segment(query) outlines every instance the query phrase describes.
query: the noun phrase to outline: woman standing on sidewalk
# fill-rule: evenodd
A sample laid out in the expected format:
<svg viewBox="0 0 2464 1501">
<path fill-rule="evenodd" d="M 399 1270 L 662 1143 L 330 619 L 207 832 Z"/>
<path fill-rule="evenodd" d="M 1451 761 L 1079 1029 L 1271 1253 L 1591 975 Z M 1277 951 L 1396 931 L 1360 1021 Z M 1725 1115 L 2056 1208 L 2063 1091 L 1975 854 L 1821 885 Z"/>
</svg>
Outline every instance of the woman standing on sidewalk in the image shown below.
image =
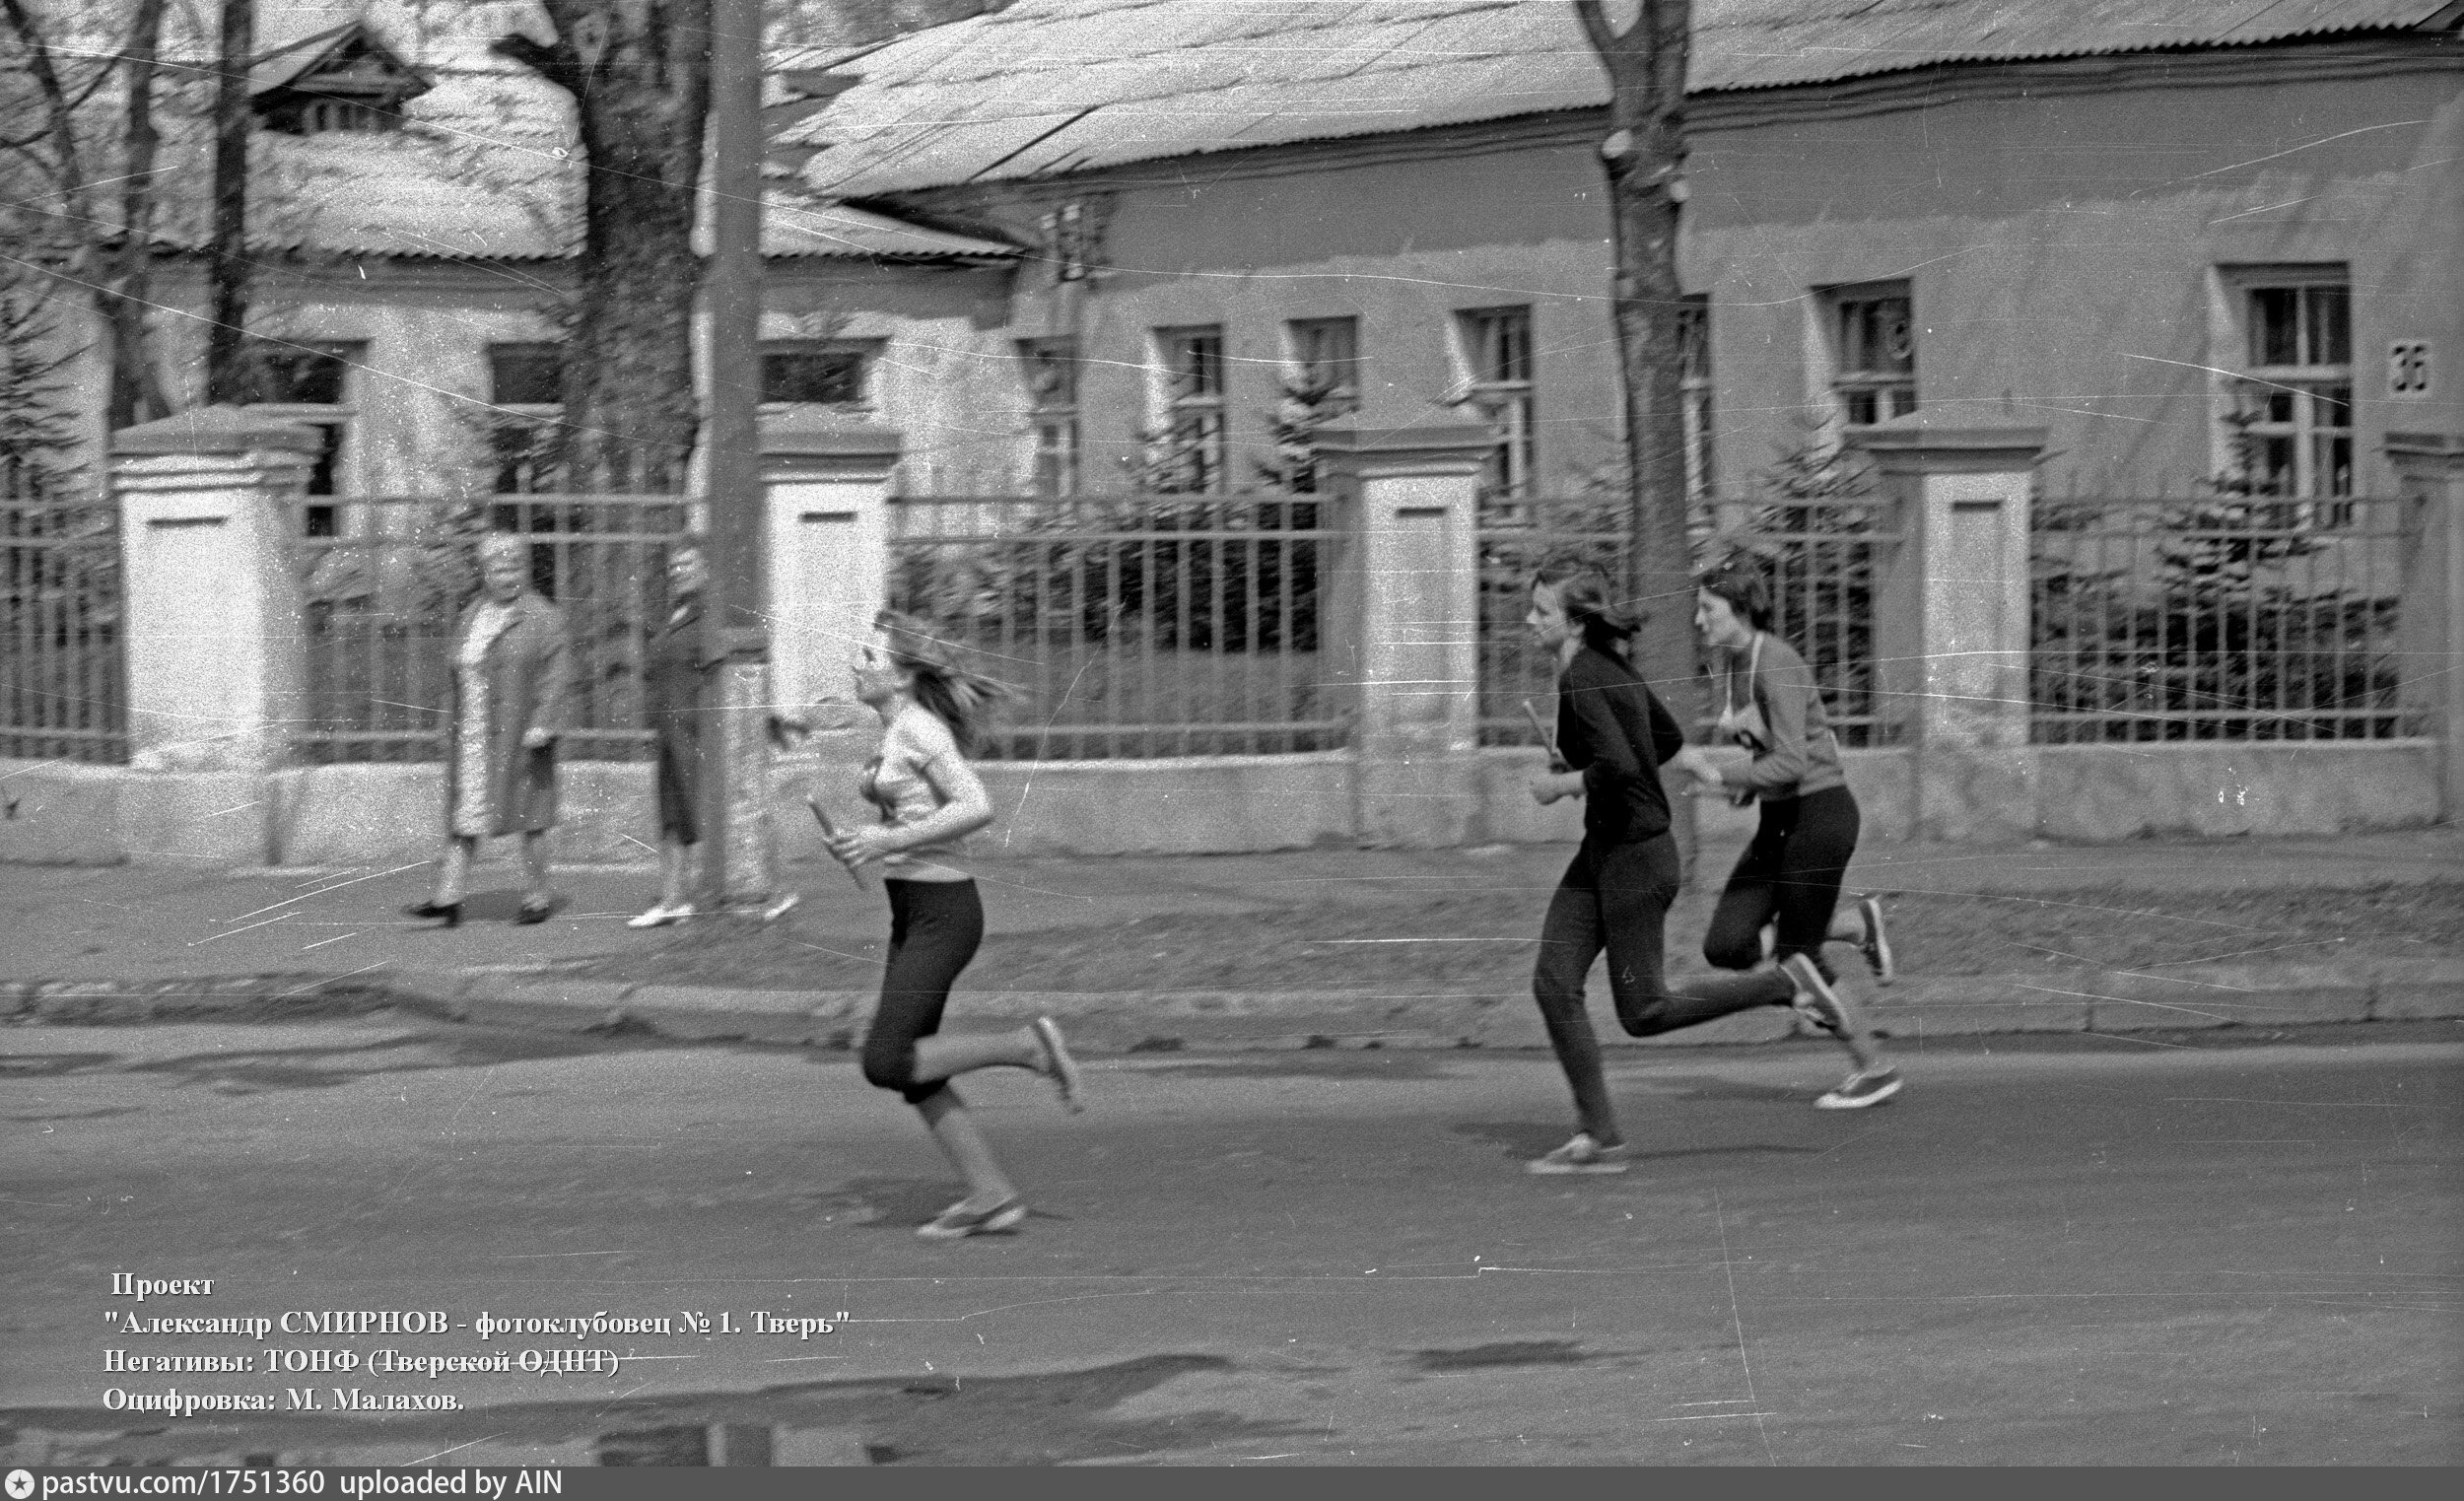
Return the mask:
<svg viewBox="0 0 2464 1501">
<path fill-rule="evenodd" d="M 520 835 L 525 887 L 516 921 L 543 922 L 552 912 L 544 842 L 557 817 L 555 756 L 570 698 L 570 660 L 566 625 L 560 609 L 529 588 L 528 545 L 516 534 L 494 533 L 478 544 L 482 593 L 463 613 L 455 633 L 445 769 L 448 846 L 430 899 L 404 909 L 407 916 L 457 924 L 477 843 L 484 837 Z"/>
<path fill-rule="evenodd" d="M 1704 957 L 1717 968 L 1750 971 L 1763 959 L 1762 929 L 1775 921 L 1777 963 L 1807 998 L 1800 1010 L 1845 1046 L 1856 1066 L 1848 1079 L 1815 1102 L 1823 1109 L 1855 1109 L 1882 1103 L 1900 1090 L 1901 1082 L 1853 1010 L 1833 989 L 1837 976 L 1820 955 L 1830 937 L 1858 943 L 1879 981 L 1893 979 L 1890 949 L 1879 903 L 1863 898 L 1844 929 L 1833 924 L 1841 886 L 1857 842 L 1861 818 L 1811 668 L 1797 651 L 1768 633 L 1772 615 L 1768 586 L 1758 572 L 1732 565 L 1699 580 L 1694 622 L 1714 654 L 1713 675 L 1722 692 L 1718 731 L 1747 749 L 1752 759 L 1744 767 L 1721 771 L 1704 758 L 1693 766 L 1696 791 L 1760 802 L 1758 829 L 1733 871 L 1703 941 Z"/>
<path fill-rule="evenodd" d="M 1080 1109 L 1080 1076 L 1057 1025 L 1047 1016 L 1008 1035 L 958 1039 L 935 1037 L 951 987 L 981 944 L 984 913 L 975 882 L 965 869 L 963 840 L 992 821 L 991 798 L 966 756 L 996 687 L 958 666 L 947 645 L 912 619 L 884 610 L 854 673 L 856 694 L 884 722 L 882 745 L 863 773 L 861 791 L 881 812 L 879 824 L 835 834 L 827 841 L 834 855 L 850 866 L 879 860 L 893 919 L 881 997 L 862 1048 L 862 1070 L 867 1083 L 900 1093 L 918 1112 L 971 1192 L 917 1232 L 940 1241 L 1012 1229 L 1028 1214 L 1019 1193 L 1003 1173 L 949 1080 L 991 1065 L 1028 1068 L 1054 1080 L 1066 1109 Z"/>
<path fill-rule="evenodd" d="M 709 573 L 703 546 L 697 538 L 685 538 L 671 548 L 665 573 L 673 605 L 668 621 L 650 641 L 643 666 L 645 718 L 653 735 L 661 879 L 660 896 L 651 908 L 627 921 L 630 928 L 663 926 L 694 916 L 687 883 L 692 851 L 698 843 L 703 782 L 703 725 L 710 670 L 721 662 L 702 602 Z"/>
<path fill-rule="evenodd" d="M 1612 607 L 1604 576 L 1578 568 L 1549 568 L 1534 579 L 1528 626 L 1560 664 L 1555 763 L 1530 785 L 1542 806 L 1569 795 L 1585 798 L 1583 840 L 1551 899 L 1540 939 L 1533 987 L 1547 1032 L 1575 1098 L 1579 1129 L 1566 1143 L 1526 1165 L 1534 1173 L 1612 1173 L 1627 1167 L 1585 999 L 1587 972 L 1607 949 L 1612 999 L 1620 1025 L 1630 1036 L 1652 1036 L 1760 1005 L 1799 1002 L 1797 982 L 1779 971 L 1694 979 L 1674 991 L 1663 977 L 1664 920 L 1679 884 L 1679 864 L 1659 767 L 1672 762 L 1690 769 L 1708 764 L 1625 659 L 1627 642 L 1638 624 Z"/>
</svg>

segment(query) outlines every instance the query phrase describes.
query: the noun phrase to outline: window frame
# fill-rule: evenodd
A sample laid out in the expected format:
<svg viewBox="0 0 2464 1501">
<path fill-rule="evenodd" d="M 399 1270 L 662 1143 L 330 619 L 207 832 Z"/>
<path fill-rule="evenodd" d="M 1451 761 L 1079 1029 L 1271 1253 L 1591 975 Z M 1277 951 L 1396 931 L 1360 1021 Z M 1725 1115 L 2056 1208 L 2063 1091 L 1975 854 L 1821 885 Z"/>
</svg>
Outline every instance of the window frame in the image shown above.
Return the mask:
<svg viewBox="0 0 2464 1501">
<path fill-rule="evenodd" d="M 320 448 L 310 463 L 305 494 L 311 499 L 329 499 L 333 504 L 308 505 L 302 511 L 302 534 L 320 537 L 341 535 L 343 500 L 362 492 L 357 436 L 359 375 L 369 348 L 365 340 L 282 339 L 251 335 L 246 356 L 255 366 L 260 383 L 267 359 L 308 355 L 337 362 L 337 390 L 332 401 L 301 400 L 253 401 L 248 404 L 250 414 L 310 428 L 321 434 Z"/>
<path fill-rule="evenodd" d="M 1361 408 L 1363 388 L 1363 363 L 1360 318 L 1356 315 L 1288 319 L 1284 324 L 1284 364 L 1287 376 L 1307 385 L 1323 374 L 1334 377 L 1329 383 L 1328 409 L 1331 417 L 1351 416 Z M 1323 335 L 1334 335 L 1340 352 L 1330 355 L 1323 349 Z"/>
<path fill-rule="evenodd" d="M 1030 489 L 1036 495 L 1053 498 L 1078 495 L 1081 481 L 1080 356 L 1074 336 L 1016 339 L 1015 348 L 1028 397 L 1028 429 L 1030 440 Z"/>
<path fill-rule="evenodd" d="M 1816 289 L 1820 346 L 1827 364 L 1823 384 L 1830 425 L 1838 431 L 1875 427 L 1921 410 L 1921 327 L 1916 317 L 1913 282 L 1902 278 L 1834 285 Z M 1851 308 L 1884 307 L 1892 303 L 1904 304 L 1907 350 L 1903 364 L 1851 364 L 1851 345 L 1863 343 L 1888 344 L 1887 336 L 1851 338 Z M 1858 416 L 1860 401 L 1870 401 L 1872 416 Z"/>
<path fill-rule="evenodd" d="M 798 339 L 761 339 L 757 352 L 759 370 L 758 407 L 769 412 L 816 409 L 835 412 L 867 413 L 877 410 L 875 387 L 880 360 L 887 347 L 887 340 L 844 338 Z M 856 363 L 855 395 L 849 398 L 812 401 L 774 400 L 769 397 L 770 359 L 802 354 L 850 357 Z"/>
<path fill-rule="evenodd" d="M 1450 320 L 1459 375 L 1457 402 L 1475 408 L 1497 436 L 1482 486 L 1486 501 L 1517 506 L 1536 496 L 1539 465 L 1537 395 L 1537 317 L 1532 304 L 1454 308 Z M 1508 330 L 1519 330 L 1519 351 L 1507 341 Z M 1501 335 L 1493 346 L 1488 334 L 1493 331 Z"/>
<path fill-rule="evenodd" d="M 537 438 L 540 430 L 562 421 L 562 399 L 552 403 L 505 401 L 502 397 L 497 361 L 501 353 L 519 351 L 562 351 L 562 340 L 508 340 L 488 342 L 482 353 L 488 369 L 489 395 L 487 440 L 490 463 L 494 471 L 492 494 L 537 494 L 537 482 L 544 468 L 545 450 Z M 507 438 L 518 432 L 523 439 L 517 447 L 507 443 Z M 561 371 L 563 356 L 556 358 Z"/>
<path fill-rule="evenodd" d="M 1229 343 L 1222 323 L 1160 325 L 1151 330 L 1156 442 L 1170 470 L 1188 470 L 1169 479 L 1168 493 L 1224 494 L 1230 490 L 1229 415 L 1230 411 Z M 1181 357 L 1211 343 L 1211 361 L 1201 354 L 1190 371 Z M 1192 374 L 1197 375 L 1197 389 L 1183 389 Z M 1205 377 L 1211 362 L 1211 390 Z"/>
<path fill-rule="evenodd" d="M 1710 300 L 1708 294 L 1683 295 L 1678 327 L 1681 356 L 1680 402 L 1689 509 L 1707 517 L 1716 501 L 1715 391 Z"/>
<path fill-rule="evenodd" d="M 2214 472 L 2249 485 L 2253 493 L 2286 504 L 2286 525 L 2344 524 L 2354 512 L 2348 502 L 2356 494 L 2360 393 L 2357 375 L 2353 282 L 2349 262 L 2218 265 L 2211 350 Z M 2314 307 L 2330 303 L 2339 309 L 2344 360 L 2297 358 L 2290 364 L 2263 359 L 2260 296 L 2267 293 L 2293 293 L 2295 357 L 2328 353 L 2313 348 Z M 2283 489 L 2271 482 L 2289 473 L 2291 482 Z M 2331 300 L 2315 296 L 2327 290 L 2339 294 Z"/>
</svg>

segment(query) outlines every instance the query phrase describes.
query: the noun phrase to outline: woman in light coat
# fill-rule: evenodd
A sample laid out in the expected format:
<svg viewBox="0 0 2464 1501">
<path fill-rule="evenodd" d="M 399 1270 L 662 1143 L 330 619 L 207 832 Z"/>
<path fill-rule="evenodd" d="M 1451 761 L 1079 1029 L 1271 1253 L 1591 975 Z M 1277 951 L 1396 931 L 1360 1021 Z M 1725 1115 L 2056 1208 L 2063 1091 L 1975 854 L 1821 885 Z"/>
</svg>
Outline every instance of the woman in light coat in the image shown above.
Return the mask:
<svg viewBox="0 0 2464 1501">
<path fill-rule="evenodd" d="M 451 706 L 447 721 L 445 826 L 449 842 L 431 898 L 406 909 L 407 916 L 457 923 L 479 839 L 519 835 L 525 882 L 517 922 L 543 922 L 553 909 L 547 881 L 546 837 L 557 819 L 556 748 L 570 713 L 572 661 L 565 619 L 558 607 L 528 587 L 528 546 L 519 536 L 498 532 L 480 544 L 481 594 L 463 612 L 454 635 Z"/>
</svg>

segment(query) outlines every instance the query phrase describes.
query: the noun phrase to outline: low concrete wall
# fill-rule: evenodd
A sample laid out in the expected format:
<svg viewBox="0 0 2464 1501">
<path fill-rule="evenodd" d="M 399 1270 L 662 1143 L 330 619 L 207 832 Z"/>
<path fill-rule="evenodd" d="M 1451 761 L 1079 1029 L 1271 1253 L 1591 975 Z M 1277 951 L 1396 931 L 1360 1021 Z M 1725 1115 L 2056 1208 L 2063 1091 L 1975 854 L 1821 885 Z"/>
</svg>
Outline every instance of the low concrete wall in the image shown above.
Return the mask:
<svg viewBox="0 0 2464 1501">
<path fill-rule="evenodd" d="M 388 865 L 433 857 L 442 835 L 443 767 L 436 763 L 295 768 L 270 774 L 159 772 L 0 759 L 0 794 L 12 803 L 0 826 L 0 860 L 25 864 Z M 2039 837 L 2089 844 L 2153 836 L 2314 835 L 2430 826 L 2439 815 L 2439 744 L 2435 740 L 2036 747 Z M 983 772 L 999 817 L 984 847 L 1016 853 L 1155 854 L 1264 852 L 1351 843 L 1356 837 L 1355 757 L 1335 754 L 988 765 Z M 560 768 L 562 818 L 552 846 L 560 863 L 642 863 L 652 859 L 657 834 L 650 766 L 643 763 L 570 762 Z M 849 824 L 870 816 L 855 793 L 856 764 L 870 746 L 859 736 L 835 736 L 774 766 L 772 795 L 783 859 L 821 860 L 825 853 L 804 801 L 808 793 Z M 1570 843 L 1580 838 L 1581 805 L 1571 799 L 1543 809 L 1532 802 L 1525 783 L 1542 764 L 1536 748 L 1483 750 L 1467 795 L 1474 804 L 1466 823 L 1479 843 Z M 1906 750 L 1849 751 L 1845 760 L 1868 839 L 1909 839 L 1914 801 L 1914 757 Z M 1744 838 L 1756 815 L 1714 800 L 1698 804 L 1706 837 Z"/>
<path fill-rule="evenodd" d="M 2139 745 L 2047 746 L 2038 748 L 2038 834 L 2044 838 L 2090 843 L 2168 835 L 2212 837 L 2319 835 L 2429 826 L 2440 813 L 2440 745 L 2433 739 L 2384 741 L 2199 742 Z"/>
</svg>

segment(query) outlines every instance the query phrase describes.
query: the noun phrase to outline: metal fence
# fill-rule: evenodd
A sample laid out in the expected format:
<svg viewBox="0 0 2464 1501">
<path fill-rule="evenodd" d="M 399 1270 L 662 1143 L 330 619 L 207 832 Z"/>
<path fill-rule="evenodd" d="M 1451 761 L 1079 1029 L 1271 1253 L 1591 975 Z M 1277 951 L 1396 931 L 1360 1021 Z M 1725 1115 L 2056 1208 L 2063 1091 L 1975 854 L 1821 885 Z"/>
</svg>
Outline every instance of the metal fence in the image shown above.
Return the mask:
<svg viewBox="0 0 2464 1501">
<path fill-rule="evenodd" d="M 1876 598 L 1878 575 L 1900 542 L 1887 503 L 1827 502 L 1725 506 L 1720 528 L 1697 527 L 1691 540 L 1695 564 L 1732 556 L 1753 560 L 1772 585 L 1775 633 L 1807 656 L 1843 746 L 1878 746 L 1893 742 L 1897 716 L 1885 713 L 1876 673 Z M 1478 532 L 1479 568 L 1480 732 L 1483 745 L 1529 744 L 1533 740 L 1520 704 L 1530 698 L 1546 714 L 1555 690 L 1556 664 L 1532 640 L 1526 624 L 1532 575 L 1545 562 L 1574 558 L 1616 579 L 1626 575 L 1629 543 L 1626 504 L 1620 497 L 1531 500 L 1485 510 Z M 1692 612 L 1690 597 L 1664 606 Z"/>
<path fill-rule="evenodd" d="M 1319 662 L 1325 634 L 1336 626 L 1329 598 L 1337 534 L 1326 528 L 1325 506 L 1310 497 L 1131 495 L 1088 498 L 909 497 L 890 507 L 888 603 L 932 620 L 970 649 L 975 665 L 1018 691 L 989 736 L 985 753 L 991 759 L 1052 760 L 1303 752 L 1340 748 L 1350 733 L 1348 691 L 1328 682 Z"/>
<path fill-rule="evenodd" d="M 2032 522 L 2031 738 L 2051 744 L 2191 740 L 2381 739 L 2425 731 L 2401 700 L 2398 630 L 2406 555 L 2417 544 L 2403 500 L 2351 498 L 2306 503 L 2258 498 L 2081 499 L 2038 500 Z"/>
<path fill-rule="evenodd" d="M 0 756 L 109 764 L 127 761 L 126 688 L 117 505 L 107 500 L 47 496 L 42 487 L 11 466 L 0 466 Z"/>
<path fill-rule="evenodd" d="M 460 612 L 477 590 L 476 543 L 491 531 L 521 534 L 530 544 L 531 584 L 566 615 L 573 656 L 575 712 L 560 753 L 567 759 L 627 760 L 646 756 L 650 737 L 642 725 L 641 666 L 649 626 L 665 616 L 664 548 L 689 527 L 691 502 L 668 496 L 520 495 L 457 501 L 419 497 L 351 498 L 336 503 L 340 534 L 312 536 L 297 527 L 293 544 L 307 614 L 305 704 L 290 739 L 294 759 L 310 764 L 441 760 L 450 697 L 452 634 Z"/>
</svg>

